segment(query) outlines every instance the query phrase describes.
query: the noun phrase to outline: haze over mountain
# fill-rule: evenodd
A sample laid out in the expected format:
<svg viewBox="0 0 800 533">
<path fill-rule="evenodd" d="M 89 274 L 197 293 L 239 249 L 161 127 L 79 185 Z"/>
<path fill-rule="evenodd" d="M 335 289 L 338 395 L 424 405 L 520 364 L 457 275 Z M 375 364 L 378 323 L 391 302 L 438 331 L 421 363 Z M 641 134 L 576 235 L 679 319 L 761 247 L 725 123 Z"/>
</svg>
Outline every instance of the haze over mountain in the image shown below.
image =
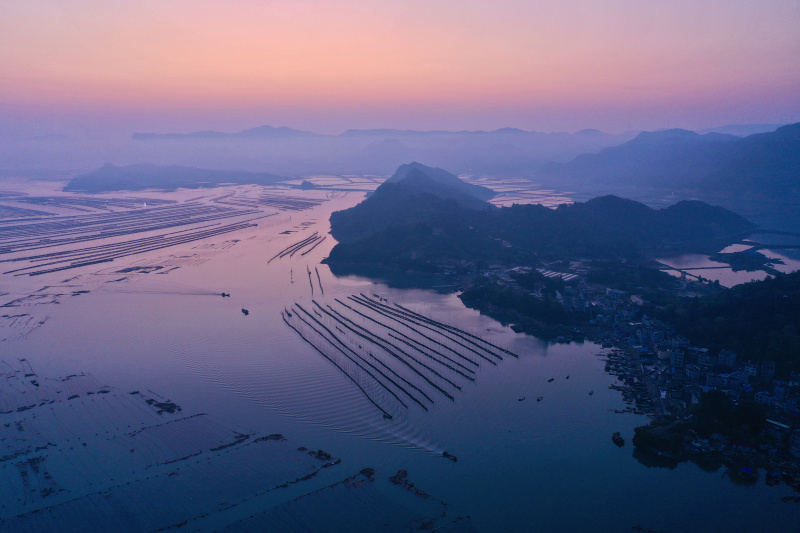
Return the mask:
<svg viewBox="0 0 800 533">
<path fill-rule="evenodd" d="M 63 191 L 75 191 L 92 193 L 125 190 L 193 188 L 211 187 L 223 184 L 252 184 L 271 185 L 285 178 L 270 174 L 231 170 L 227 171 L 205 169 L 193 167 L 163 166 L 148 164 L 139 164 L 120 167 L 109 163 L 92 172 L 74 177 L 64 188 Z"/>
<path fill-rule="evenodd" d="M 785 125 L 786 124 L 731 124 L 727 125 L 697 130 L 697 132 L 701 134 L 714 133 L 719 133 L 739 136 L 740 137 L 744 137 L 755 134 L 762 133 L 772 132 Z"/>
<path fill-rule="evenodd" d="M 261 138 L 265 139 L 274 138 L 288 138 L 316 136 L 317 134 L 285 127 L 274 127 L 267 125 L 252 128 L 233 133 L 226 133 L 212 130 L 187 133 L 168 133 L 164 134 L 152 133 L 133 133 L 132 140 L 190 140 L 213 139 L 246 139 Z"/>
<path fill-rule="evenodd" d="M 126 136 L 73 134 L 67 135 L 40 135 L 35 138 L 27 133 L 18 137 L 0 130 L 0 175 L 38 175 L 42 169 L 64 174 L 83 174 L 110 161 L 121 166 L 142 163 L 196 167 L 224 170 L 232 168 L 286 175 L 345 174 L 389 175 L 403 162 L 418 160 L 460 173 L 495 175 L 529 175 L 549 161 L 566 162 L 580 154 L 594 152 L 630 140 L 636 133 L 608 134 L 595 130 L 586 130 L 575 133 L 541 133 L 509 128 L 492 131 L 426 131 L 383 129 L 367 130 L 349 130 L 337 135 L 327 135 L 284 127 L 274 127 L 266 125 L 231 133 L 209 130 L 181 133 L 138 133 Z"/>
<path fill-rule="evenodd" d="M 603 149 L 598 153 L 579 156 L 566 164 L 551 164 L 541 170 L 544 176 L 565 181 L 575 187 L 587 185 L 657 187 L 676 189 L 692 189 L 708 193 L 743 194 L 779 198 L 800 193 L 800 123 L 781 127 L 773 132 L 757 134 L 742 138 L 719 133 L 700 134 L 679 129 L 640 133 L 636 138 L 619 146 Z"/>
<path fill-rule="evenodd" d="M 352 129 L 337 135 L 326 135 L 285 128 L 263 126 L 235 133 L 208 131 L 183 134 L 134 134 L 133 150 L 144 150 L 174 158 L 176 163 L 215 167 L 213 156 L 232 157 L 235 153 L 252 171 L 257 160 L 262 162 L 262 168 L 273 172 L 293 174 L 358 173 L 387 175 L 407 160 L 421 160 L 452 169 L 457 173 L 499 174 L 512 173 L 531 173 L 549 161 L 566 161 L 582 153 L 594 151 L 629 140 L 634 134 L 610 135 L 592 129 L 573 134 L 531 132 L 513 128 L 505 128 L 493 131 L 432 131 L 377 129 L 364 130 Z"/>
</svg>

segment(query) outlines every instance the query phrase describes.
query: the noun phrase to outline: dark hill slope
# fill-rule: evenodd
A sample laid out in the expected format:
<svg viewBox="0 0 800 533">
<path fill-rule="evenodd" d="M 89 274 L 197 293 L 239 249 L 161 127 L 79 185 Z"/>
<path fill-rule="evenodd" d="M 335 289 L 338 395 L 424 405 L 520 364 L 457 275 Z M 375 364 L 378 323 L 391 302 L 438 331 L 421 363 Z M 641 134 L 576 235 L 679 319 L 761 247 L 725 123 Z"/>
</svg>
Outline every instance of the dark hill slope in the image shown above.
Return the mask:
<svg viewBox="0 0 800 533">
<path fill-rule="evenodd" d="M 336 212 L 331 215 L 332 235 L 341 242 L 347 242 L 359 239 L 389 227 L 402 226 L 436 218 L 442 214 L 464 209 L 469 212 L 497 209 L 480 198 L 490 197 L 494 195 L 491 190 L 464 182 L 448 172 L 415 163 L 404 165 L 363 202 L 348 210 Z"/>
<path fill-rule="evenodd" d="M 546 168 L 545 173 L 581 183 L 615 185 L 657 186 L 661 187 L 682 186 L 693 184 L 719 167 L 719 162 L 730 157 L 730 150 L 738 137 L 713 133 L 702 135 L 690 131 L 676 129 L 663 131 L 641 133 L 634 139 L 619 146 L 604 149 L 598 153 L 582 155 L 563 165 L 553 164 Z"/>
<path fill-rule="evenodd" d="M 490 189 L 463 181 L 453 174 L 442 169 L 429 167 L 416 162 L 401 165 L 393 175 L 388 179 L 387 183 L 408 182 L 412 180 L 416 181 L 415 187 L 421 190 L 426 190 L 441 197 L 451 197 L 457 200 L 465 200 L 459 195 L 463 195 L 485 201 L 494 197 L 495 193 Z M 431 181 L 425 183 L 425 178 Z M 478 204 L 471 203 L 477 208 Z"/>
<path fill-rule="evenodd" d="M 550 257 L 637 258 L 650 255 L 674 252 L 713 252 L 745 235 L 755 226 L 732 212 L 697 201 L 683 202 L 662 210 L 654 210 L 641 203 L 612 196 L 606 196 L 552 210 L 539 205 L 516 205 L 506 208 L 477 210 L 465 208 L 452 199 L 442 198 L 430 193 L 418 194 L 405 188 L 405 181 L 386 183 L 373 196 L 351 209 L 331 215 L 332 235 L 341 242 L 331 251 L 328 263 L 371 264 L 403 269 L 435 270 L 442 264 L 464 260 L 479 263 L 530 264 L 538 258 Z"/>
<path fill-rule="evenodd" d="M 800 123 L 781 127 L 774 132 L 752 135 L 736 142 L 733 156 L 710 173 L 702 187 L 709 190 L 727 190 L 736 194 L 751 194 L 776 198 L 797 199 L 800 195 Z"/>
<path fill-rule="evenodd" d="M 595 154 L 582 155 L 565 164 L 551 164 L 544 170 L 545 174 L 578 184 L 603 184 L 609 186 L 639 186 L 677 188 L 691 188 L 714 194 L 750 194 L 781 199 L 786 194 L 798 194 L 800 177 L 800 123 L 780 127 L 776 131 L 753 135 L 743 138 L 715 133 L 703 135 L 683 130 L 676 130 L 642 133 L 632 140 L 619 146 L 605 149 Z"/>
</svg>

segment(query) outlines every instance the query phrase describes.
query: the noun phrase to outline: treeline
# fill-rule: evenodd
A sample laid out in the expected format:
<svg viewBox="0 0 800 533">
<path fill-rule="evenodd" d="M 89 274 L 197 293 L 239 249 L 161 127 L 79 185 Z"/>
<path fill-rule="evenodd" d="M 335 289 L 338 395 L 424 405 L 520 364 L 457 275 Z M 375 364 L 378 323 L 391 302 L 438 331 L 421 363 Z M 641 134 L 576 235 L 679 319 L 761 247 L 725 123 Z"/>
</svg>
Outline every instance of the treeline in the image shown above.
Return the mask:
<svg viewBox="0 0 800 533">
<path fill-rule="evenodd" d="M 635 446 L 665 453 L 669 457 L 680 460 L 692 456 L 684 454 L 686 443 L 685 436 L 696 434 L 710 439 L 715 433 L 746 442 L 757 443 L 761 441 L 762 431 L 766 426 L 766 417 L 763 407 L 751 401 L 743 401 L 735 403 L 726 396 L 724 392 L 717 390 L 711 390 L 701 394 L 698 404 L 691 407 L 693 416 L 691 420 L 680 420 L 672 416 L 665 416 L 654 419 L 648 424 L 635 428 L 633 442 Z"/>
<path fill-rule="evenodd" d="M 786 377 L 789 371 L 800 371 L 800 273 L 796 272 L 760 281 L 738 285 L 729 290 L 700 298 L 673 298 L 664 306 L 652 306 L 647 309 L 648 313 L 671 324 L 695 345 L 706 347 L 716 353 L 720 348 L 736 351 L 740 360 L 776 360 L 778 374 Z"/>
<path fill-rule="evenodd" d="M 639 265 L 633 265 L 616 261 L 597 261 L 592 263 L 591 268 L 586 277 L 587 282 L 625 291 L 631 294 L 639 295 L 645 300 L 654 305 L 665 305 L 674 299 L 673 293 L 679 284 L 677 279 L 663 271 Z"/>
<path fill-rule="evenodd" d="M 467 306 L 477 309 L 505 322 L 515 322 L 523 330 L 545 338 L 554 337 L 561 328 L 555 327 L 568 325 L 570 318 L 569 314 L 556 297 L 557 290 L 563 290 L 564 284 L 560 278 L 548 279 L 537 272 L 533 271 L 529 273 L 515 275 L 518 286 L 500 284 L 494 279 L 480 276 L 475 279 L 473 286 L 465 290 L 459 297 Z"/>
<path fill-rule="evenodd" d="M 332 234 L 340 243 L 332 250 L 328 262 L 335 263 L 379 264 L 417 270 L 435 270 L 441 263 L 465 260 L 475 263 L 478 267 L 491 264 L 533 264 L 544 258 L 583 257 L 603 259 L 636 258 L 661 253 L 715 251 L 745 235 L 754 228 L 752 224 L 732 212 L 699 202 L 682 202 L 663 210 L 654 210 L 640 203 L 609 196 L 552 210 L 539 205 L 515 205 L 511 207 L 481 211 L 460 207 L 455 201 L 443 199 L 431 194 L 414 194 L 404 191 L 401 183 L 378 192 L 352 209 L 335 213 L 331 217 Z"/>
</svg>

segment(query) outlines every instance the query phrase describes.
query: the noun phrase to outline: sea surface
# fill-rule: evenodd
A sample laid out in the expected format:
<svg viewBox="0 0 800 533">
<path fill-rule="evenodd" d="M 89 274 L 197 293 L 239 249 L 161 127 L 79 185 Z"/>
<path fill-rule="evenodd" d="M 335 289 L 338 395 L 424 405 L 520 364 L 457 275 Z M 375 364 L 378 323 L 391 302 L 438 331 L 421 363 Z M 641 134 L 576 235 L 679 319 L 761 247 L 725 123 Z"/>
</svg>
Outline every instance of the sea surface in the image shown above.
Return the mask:
<svg viewBox="0 0 800 533">
<path fill-rule="evenodd" d="M 3 275 L 1 292 L 21 297 L 50 286 L 84 287 L 89 293 L 26 304 L 23 309 L 47 320 L 21 337 L 0 342 L 0 360 L 27 359 L 38 375 L 65 376 L 81 371 L 122 390 L 151 390 L 183 406 L 184 410 L 207 414 L 230 425 L 264 433 L 280 433 L 307 446 L 327 450 L 343 463 L 322 472 L 303 490 L 325 487 L 368 466 L 388 475 L 405 468 L 416 485 L 470 518 L 478 531 L 572 531 L 621 532 L 640 524 L 650 530 L 670 532 L 748 531 L 796 531 L 798 507 L 779 498 L 790 493 L 785 486 L 767 487 L 762 476 L 754 486 L 735 483 L 722 468 L 708 472 L 694 464 L 664 465 L 637 456 L 631 443 L 634 427 L 647 423 L 645 416 L 612 412 L 626 407 L 620 393 L 609 388 L 617 379 L 604 372 L 604 351 L 597 344 L 552 344 L 520 334 L 462 305 L 455 293 L 393 288 L 363 277 L 334 277 L 322 262 L 334 244 L 330 235 L 310 252 L 271 260 L 280 251 L 312 234 L 327 235 L 329 213 L 358 204 L 364 192 L 291 191 L 291 195 L 317 198 L 322 203 L 306 210 L 277 210 L 254 227 L 192 243 L 78 269 L 32 277 Z M 284 323 L 283 313 L 297 304 L 310 309 L 314 300 L 324 306 L 360 294 L 403 307 L 469 332 L 518 355 L 478 367 L 474 382 L 464 382 L 451 399 L 435 394 L 427 409 L 388 402 L 394 418 L 387 420 L 358 386 Z M 222 189 L 147 194 L 148 198 L 177 199 L 223 196 L 229 191 Z M 119 275 L 121 268 L 144 265 L 177 266 L 164 273 L 142 270 Z M 627 443 L 621 449 L 610 441 L 613 433 L 619 430 Z M 441 457 L 443 450 L 457 456 L 457 463 Z M 253 193 L 253 189 L 239 188 L 241 196 Z"/>
</svg>

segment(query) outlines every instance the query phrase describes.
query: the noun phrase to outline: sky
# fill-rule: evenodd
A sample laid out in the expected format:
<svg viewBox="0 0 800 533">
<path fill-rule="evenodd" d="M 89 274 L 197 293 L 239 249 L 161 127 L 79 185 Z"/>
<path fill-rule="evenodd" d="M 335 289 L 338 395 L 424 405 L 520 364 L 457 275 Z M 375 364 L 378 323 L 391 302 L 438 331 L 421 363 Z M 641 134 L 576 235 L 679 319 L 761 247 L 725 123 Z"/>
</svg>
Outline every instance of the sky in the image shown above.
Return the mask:
<svg viewBox="0 0 800 533">
<path fill-rule="evenodd" d="M 591 127 L 611 132 L 676 127 L 699 129 L 734 123 L 784 123 L 800 121 L 800 0 L 391 0 L 138 0 L 129 3 L 100 0 L 0 0 L 0 129 L 27 128 L 41 133 L 76 128 L 166 132 L 211 129 L 230 131 L 267 124 L 335 134 L 350 128 L 487 129 L 510 127 L 541 131 L 574 131 Z"/>
</svg>

